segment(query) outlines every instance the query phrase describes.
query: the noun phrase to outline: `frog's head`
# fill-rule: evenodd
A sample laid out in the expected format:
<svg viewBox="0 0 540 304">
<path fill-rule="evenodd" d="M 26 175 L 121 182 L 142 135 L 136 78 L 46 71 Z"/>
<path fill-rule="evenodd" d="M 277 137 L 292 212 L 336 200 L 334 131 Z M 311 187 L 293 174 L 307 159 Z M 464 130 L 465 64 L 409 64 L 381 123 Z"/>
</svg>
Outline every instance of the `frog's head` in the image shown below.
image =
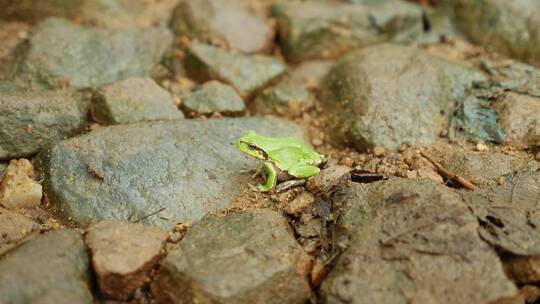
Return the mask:
<svg viewBox="0 0 540 304">
<path fill-rule="evenodd" d="M 264 152 L 257 146 L 260 137 L 256 133 L 254 130 L 250 130 L 236 142 L 237 149 L 244 153 L 254 157 L 260 159 L 264 160 L 265 158 Z"/>
</svg>

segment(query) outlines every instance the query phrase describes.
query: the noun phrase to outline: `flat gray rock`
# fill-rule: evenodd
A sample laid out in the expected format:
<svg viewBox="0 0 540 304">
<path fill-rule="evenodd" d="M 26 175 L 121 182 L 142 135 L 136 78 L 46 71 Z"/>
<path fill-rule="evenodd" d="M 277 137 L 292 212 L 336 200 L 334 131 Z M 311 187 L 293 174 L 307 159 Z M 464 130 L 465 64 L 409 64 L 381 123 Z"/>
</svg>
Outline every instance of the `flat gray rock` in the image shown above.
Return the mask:
<svg viewBox="0 0 540 304">
<path fill-rule="evenodd" d="M 517 294 L 517 288 L 506 276 L 497 254 L 478 235 L 479 224 L 459 195 L 450 188 L 427 181 L 417 181 L 397 178 L 386 181 L 367 184 L 353 184 L 344 187 L 334 195 L 334 204 L 346 208 L 337 225 L 336 240 L 349 246 L 339 257 L 336 265 L 320 288 L 322 299 L 329 303 L 491 303 Z"/>
<path fill-rule="evenodd" d="M 431 144 L 437 139 L 440 131 L 446 127 L 455 102 L 465 97 L 467 88 L 471 87 L 474 82 L 485 79 L 482 74 L 434 56 L 415 48 L 385 44 L 365 48 L 348 55 L 335 65 L 325 79 L 322 90 L 322 102 L 330 121 L 329 128 L 330 137 L 336 142 L 346 143 L 360 150 L 380 146 L 394 151 L 402 144 Z"/>
<path fill-rule="evenodd" d="M 131 29 L 106 29 L 94 27 L 83 27 L 58 18 L 49 18 L 37 25 L 31 33 L 28 41 L 23 43 L 16 52 L 18 65 L 14 68 L 16 76 L 24 80 L 39 83 L 49 87 L 63 87 L 67 85 L 76 89 L 97 88 L 110 83 L 130 77 L 148 75 L 158 64 L 172 43 L 172 34 L 165 28 Z"/>
<path fill-rule="evenodd" d="M 423 32 L 422 9 L 414 4 L 399 0 L 395 0 L 371 5 L 343 4 L 320 1 L 281 1 L 271 7 L 272 15 L 277 19 L 283 52 L 288 61 L 297 62 L 305 60 L 337 58 L 353 49 L 389 40 L 398 41 L 408 41 Z"/>
<path fill-rule="evenodd" d="M 25 243 L 0 259 L 0 303 L 93 303 L 93 298 L 90 289 L 90 281 L 88 265 L 88 258 L 81 234 L 74 230 L 56 230 L 39 236 Z"/>
<path fill-rule="evenodd" d="M 495 186 L 498 182 L 499 177 L 507 175 L 526 167 L 528 163 L 518 158 L 498 152 L 493 151 L 481 152 L 476 152 L 457 149 L 453 151 L 449 151 L 442 156 L 441 164 L 450 171 L 465 178 L 480 187 Z"/>
<path fill-rule="evenodd" d="M 235 141 L 248 130 L 252 129 L 262 134 L 273 135 L 303 137 L 299 128 L 292 123 L 270 118 L 240 118 L 236 119 L 213 119 L 205 121 L 184 120 L 103 127 L 84 135 L 61 142 L 40 154 L 40 159 L 44 191 L 54 211 L 63 221 L 79 226 L 85 226 L 92 220 L 106 219 L 135 220 L 143 218 L 142 222 L 169 228 L 180 222 L 199 219 L 209 212 L 228 207 L 231 200 L 239 190 L 251 182 L 250 174 L 245 171 L 257 168 L 257 162 L 237 150 L 234 146 Z"/>
<path fill-rule="evenodd" d="M 245 105 L 243 100 L 234 89 L 230 86 L 217 81 L 210 81 L 200 85 L 194 86 L 189 92 L 181 97 L 182 102 L 181 107 L 188 113 L 192 112 L 199 114 L 212 114 L 216 112 L 222 113 L 226 115 L 238 115 L 245 111 Z"/>
<path fill-rule="evenodd" d="M 274 32 L 268 21 L 254 13 L 244 0 L 204 0 L 200 1 L 182 0 L 178 3 L 172 15 L 170 23 L 170 27 L 173 32 L 179 36 L 184 36 L 202 42 L 212 43 L 226 48 L 235 49 L 242 52 L 251 53 L 255 53 L 267 50 L 271 47 Z"/>
<path fill-rule="evenodd" d="M 285 218 L 274 211 L 266 209 L 252 209 L 221 216 L 210 216 L 190 227 L 186 235 L 178 245 L 172 249 L 162 263 L 159 274 L 152 287 L 153 293 L 158 303 L 237 303 L 241 304 L 256 303 L 305 303 L 310 296 L 311 292 L 307 278 L 307 268 L 309 259 L 297 242 Z"/>
<path fill-rule="evenodd" d="M 276 59 L 272 57 L 260 55 L 245 55 L 224 50 L 210 45 L 194 42 L 192 42 L 187 52 L 184 65 L 189 76 L 200 82 L 204 82 L 208 80 L 220 80 L 234 87 L 242 97 L 249 97 L 258 90 L 263 88 L 281 75 L 287 70 L 287 66 Z"/>
<path fill-rule="evenodd" d="M 254 99 L 253 106 L 258 115 L 266 115 L 271 114 L 283 117 L 295 118 L 300 116 L 307 111 L 308 108 L 313 105 L 314 98 L 306 87 L 298 83 L 290 81 L 282 81 L 276 85 L 265 89 Z"/>
<path fill-rule="evenodd" d="M 184 117 L 182 113 L 173 102 L 171 94 L 159 86 L 151 77 L 133 77 L 106 86 L 96 93 L 92 99 L 92 114 L 97 121 L 107 124 L 119 124 L 158 120 L 180 119 Z"/>
<path fill-rule="evenodd" d="M 66 91 L 28 91 L 16 89 L 3 91 L 0 87 L 0 160 L 31 156 L 44 147 L 54 142 L 73 136 L 82 131 L 87 123 L 87 110 L 80 96 L 72 92 Z"/>
<path fill-rule="evenodd" d="M 540 17 L 540 3 L 536 0 L 521 0 L 517 1 L 495 0 L 458 0 L 454 1 L 447 1 L 452 8 L 455 16 L 457 26 L 473 41 L 484 46 L 489 49 L 498 53 L 502 53 L 535 65 L 540 65 Z"/>
</svg>

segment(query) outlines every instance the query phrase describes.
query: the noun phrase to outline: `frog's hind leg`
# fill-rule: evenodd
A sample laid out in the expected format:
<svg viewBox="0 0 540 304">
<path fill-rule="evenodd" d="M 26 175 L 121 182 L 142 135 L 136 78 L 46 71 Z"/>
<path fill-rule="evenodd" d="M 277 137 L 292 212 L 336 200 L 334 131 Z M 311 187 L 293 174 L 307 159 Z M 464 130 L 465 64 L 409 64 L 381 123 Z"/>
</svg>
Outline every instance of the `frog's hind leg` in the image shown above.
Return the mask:
<svg viewBox="0 0 540 304">
<path fill-rule="evenodd" d="M 259 190 L 262 192 L 266 192 L 272 189 L 276 186 L 277 180 L 277 173 L 275 168 L 274 167 L 270 162 L 266 161 L 265 163 L 264 161 L 264 167 L 266 171 L 266 180 L 265 184 L 259 186 Z"/>
<path fill-rule="evenodd" d="M 295 177 L 300 178 L 307 178 L 312 176 L 315 175 L 321 171 L 318 167 L 309 165 L 298 165 L 293 167 L 289 170 L 289 174 L 290 174 Z"/>
</svg>

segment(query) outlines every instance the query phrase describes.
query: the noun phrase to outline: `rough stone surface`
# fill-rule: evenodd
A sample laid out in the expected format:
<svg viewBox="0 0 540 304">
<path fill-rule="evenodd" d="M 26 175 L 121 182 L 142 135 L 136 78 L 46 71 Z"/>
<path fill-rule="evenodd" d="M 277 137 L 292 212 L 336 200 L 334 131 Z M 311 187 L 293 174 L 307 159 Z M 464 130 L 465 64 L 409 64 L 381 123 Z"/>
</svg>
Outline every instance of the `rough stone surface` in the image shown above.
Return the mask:
<svg viewBox="0 0 540 304">
<path fill-rule="evenodd" d="M 478 191 L 464 193 L 463 196 L 477 217 L 481 224 L 479 231 L 482 238 L 502 251 L 517 255 L 530 257 L 540 254 L 540 233 L 538 229 L 540 222 L 539 200 L 540 196 L 540 172 L 534 171 L 507 176 L 505 185 Z"/>
<path fill-rule="evenodd" d="M 183 118 L 182 112 L 178 110 L 174 104 L 170 93 L 156 84 L 154 80 L 149 77 L 135 77 L 114 83 L 103 88 L 96 94 L 92 100 L 92 113 L 95 119 L 100 122 L 110 124 L 117 124 L 130 123 L 144 121 L 178 119 Z"/>
<path fill-rule="evenodd" d="M 185 237 L 169 254 L 163 261 L 159 275 L 152 288 L 158 303 L 303 303 L 309 298 L 311 292 L 307 278 L 307 268 L 309 260 L 295 239 L 292 232 L 285 219 L 276 212 L 266 209 L 252 209 L 234 213 L 223 217 L 207 217 L 189 229 Z"/>
<path fill-rule="evenodd" d="M 317 88 L 332 67 L 336 62 L 332 60 L 314 60 L 312 61 L 305 61 L 296 66 L 295 68 L 290 71 L 290 78 L 292 82 L 296 83 L 301 84 L 309 88 Z"/>
<path fill-rule="evenodd" d="M 89 288 L 89 281 L 88 258 L 82 238 L 79 232 L 72 230 L 61 230 L 52 232 L 39 236 L 11 251 L 0 260 L 0 303 L 94 303 Z"/>
<path fill-rule="evenodd" d="M 4 87 L 0 86 L 0 160 L 10 159 L 29 156 L 38 152 L 41 148 L 54 142 L 78 134 L 87 123 L 86 108 L 78 96 L 73 93 L 65 91 L 51 92 L 44 92 L 24 91 L 13 88 Z"/>
<path fill-rule="evenodd" d="M 236 115 L 245 111 L 245 105 L 243 100 L 233 88 L 218 81 L 210 81 L 205 84 L 193 87 L 190 92 L 183 96 L 181 107 L 187 112 L 192 112 L 200 114 L 211 114 L 215 112 L 219 112 L 228 115 Z"/>
<path fill-rule="evenodd" d="M 516 146 L 524 148 L 532 148 L 540 146 L 540 98 L 531 97 L 531 96 L 508 92 L 496 103 L 495 107 L 499 113 L 499 123 L 504 129 L 508 135 L 508 142 Z"/>
<path fill-rule="evenodd" d="M 287 60 L 295 62 L 312 59 L 322 59 L 335 58 L 355 48 L 377 43 L 390 39 L 398 41 L 407 40 L 423 31 L 422 22 L 422 10 L 419 6 L 399 0 L 369 6 L 331 3 L 320 1 L 283 1 L 271 6 L 272 15 L 277 18 L 280 38 L 282 42 L 282 49 Z"/>
<path fill-rule="evenodd" d="M 7 163 L 0 163 L 0 179 L 2 178 L 4 171 L 7 166 Z"/>
<path fill-rule="evenodd" d="M 219 80 L 229 84 L 235 88 L 242 97 L 248 97 L 258 90 L 262 88 L 285 72 L 288 67 L 274 58 L 260 55 L 255 55 L 249 56 L 223 50 L 216 47 L 204 44 L 193 42 L 188 49 L 185 61 L 185 65 L 188 75 L 200 82 L 211 80 Z"/>
<path fill-rule="evenodd" d="M 90 249 L 93 268 L 97 278 L 101 292 L 107 297 L 119 300 L 127 300 L 131 294 L 149 280 L 150 271 L 155 267 L 162 254 L 163 247 L 168 235 L 166 231 L 159 228 L 136 223 L 120 221 L 102 221 L 89 226 L 86 236 L 86 243 Z"/>
<path fill-rule="evenodd" d="M 0 207 L 0 256 L 5 255 L 3 254 L 15 247 L 28 235 L 32 232 L 33 222 L 29 220 L 22 215 L 16 212 Z"/>
<path fill-rule="evenodd" d="M 174 10 L 170 24 L 171 29 L 179 36 L 183 36 L 203 42 L 211 43 L 249 53 L 253 53 L 267 50 L 271 46 L 273 35 L 273 30 L 267 22 L 261 17 L 256 15 L 247 7 L 245 2 L 238 0 L 205 0 L 201 1 L 181 0 Z"/>
<path fill-rule="evenodd" d="M 19 57 L 17 61 L 18 65 L 14 68 L 15 74 L 23 80 L 39 83 L 49 87 L 62 87 L 68 85 L 76 89 L 95 88 L 130 77 L 147 75 L 157 66 L 172 42 L 172 35 L 166 28 L 132 29 L 104 29 L 93 27 L 83 27 L 58 18 L 49 18 L 37 25 L 31 34 L 28 42 L 22 44 L 16 52 Z"/>
<path fill-rule="evenodd" d="M 153 212 L 161 210 L 158 214 L 145 218 L 142 222 L 169 228 L 179 222 L 199 219 L 208 212 L 227 207 L 233 197 L 251 179 L 246 170 L 256 168 L 256 162 L 238 151 L 234 146 L 234 142 L 249 129 L 265 135 L 303 137 L 299 128 L 294 124 L 277 119 L 265 118 L 230 118 L 204 121 L 184 120 L 104 127 L 85 135 L 60 142 L 40 155 L 41 170 L 44 174 L 43 187 L 53 209 L 62 221 L 85 227 L 92 219 L 139 219 Z"/>
<path fill-rule="evenodd" d="M 253 102 L 254 109 L 259 114 L 265 115 L 270 114 L 274 114 L 279 116 L 293 118 L 301 116 L 309 107 L 313 105 L 313 97 L 307 89 L 306 87 L 290 81 L 285 81 L 264 90 L 257 96 Z"/>
<path fill-rule="evenodd" d="M 497 184 L 499 177 L 514 172 L 526 164 L 521 160 L 499 152 L 475 152 L 458 149 L 450 152 L 443 154 L 441 163 L 444 167 L 456 174 L 465 178 L 480 187 L 492 186 Z"/>
<path fill-rule="evenodd" d="M 501 264 L 496 254 L 478 235 L 478 222 L 457 193 L 447 187 L 427 181 L 413 181 L 405 179 L 391 179 L 387 181 L 365 184 L 352 184 L 341 189 L 334 197 L 334 203 L 346 209 L 339 222 L 338 237 L 349 247 L 338 259 L 335 267 L 323 283 L 320 290 L 323 300 L 330 303 L 491 303 L 517 294 L 517 289 L 505 275 Z"/>
<path fill-rule="evenodd" d="M 310 192 L 319 194 L 320 195 L 328 196 L 339 186 L 351 178 L 350 172 L 352 170 L 348 167 L 343 165 L 333 165 L 335 166 L 330 166 L 322 170 L 316 175 L 308 180 L 306 187 Z"/>
<path fill-rule="evenodd" d="M 453 8 L 457 26 L 472 40 L 476 43 L 483 45 L 493 51 L 505 54 L 536 65 L 540 65 L 540 19 L 536 17 L 540 14 L 540 2 L 533 0 L 508 1 L 504 0 L 458 0 L 454 1 L 447 1 Z"/>
<path fill-rule="evenodd" d="M 0 13 L 0 18 L 8 20 L 22 20 L 32 22 L 36 22 L 51 16 L 62 17 L 70 19 L 76 19 L 81 23 L 113 28 L 144 27 L 154 26 L 157 24 L 165 25 L 174 6 L 178 0 L 63 0 L 42 0 L 38 1 L 30 0 L 19 0 L 15 1 L 7 0 L 0 0 L 0 5 L 3 9 Z"/>
<path fill-rule="evenodd" d="M 416 143 L 427 144 L 433 143 L 447 124 L 455 101 L 464 98 L 466 89 L 475 81 L 484 79 L 481 74 L 458 65 L 433 56 L 414 48 L 389 45 L 380 45 L 366 48 L 348 55 L 335 65 L 324 81 L 322 96 L 322 102 L 330 121 L 330 135 L 334 141 L 347 143 L 361 150 L 378 146 L 388 149 L 394 150 L 404 143 L 412 144 Z"/>
<path fill-rule="evenodd" d="M 11 160 L 1 180 L 0 187 L 0 204 L 9 209 L 22 208 L 30 208 L 40 206 L 42 195 L 42 187 L 34 178 L 34 169 L 31 163 L 26 159 L 21 159 L 19 160 Z"/>
</svg>

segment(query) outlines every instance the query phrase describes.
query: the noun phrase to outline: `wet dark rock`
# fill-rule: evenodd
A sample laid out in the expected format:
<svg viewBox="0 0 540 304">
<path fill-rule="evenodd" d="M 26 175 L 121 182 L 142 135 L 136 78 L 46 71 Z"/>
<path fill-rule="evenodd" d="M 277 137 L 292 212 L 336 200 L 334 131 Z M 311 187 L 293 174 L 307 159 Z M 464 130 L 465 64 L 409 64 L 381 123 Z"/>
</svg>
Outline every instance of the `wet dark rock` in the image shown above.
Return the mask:
<svg viewBox="0 0 540 304">
<path fill-rule="evenodd" d="M 524 161 L 502 153 L 493 151 L 479 152 L 468 151 L 457 149 L 443 155 L 441 163 L 446 168 L 452 172 L 468 180 L 479 187 L 493 186 L 498 183 L 498 178 L 520 169 L 526 165 Z"/>
<path fill-rule="evenodd" d="M 49 87 L 63 87 L 67 85 L 77 89 L 96 88 L 120 80 L 135 76 L 147 75 L 157 66 L 172 42 L 172 35 L 166 28 L 132 29 L 104 29 L 93 27 L 83 27 L 58 18 L 49 18 L 37 25 L 31 34 L 28 41 L 23 43 L 16 51 L 18 65 L 14 68 L 16 76 L 24 80 L 39 83 Z"/>
<path fill-rule="evenodd" d="M 330 136 L 335 141 L 349 144 L 360 150 L 380 146 L 387 149 L 394 150 L 404 143 L 409 144 L 419 143 L 424 144 L 433 143 L 438 137 L 442 129 L 446 127 L 455 101 L 463 99 L 466 95 L 466 91 L 475 81 L 484 80 L 483 74 L 433 56 L 415 48 L 390 45 L 380 45 L 362 49 L 348 55 L 333 67 L 324 81 L 322 92 L 322 102 L 330 121 Z"/>
<path fill-rule="evenodd" d="M 28 219 L 24 216 L 16 212 L 0 207 L 0 256 L 18 245 L 27 236 L 32 232 L 33 228 L 33 222 Z"/>
<path fill-rule="evenodd" d="M 507 176 L 504 185 L 478 191 L 464 193 L 463 196 L 481 223 L 479 231 L 481 237 L 494 246 L 498 247 L 502 251 L 517 255 L 530 257 L 540 254 L 540 213 L 538 202 L 540 195 L 540 172 L 534 171 Z"/>
<path fill-rule="evenodd" d="M 447 187 L 427 181 L 415 181 L 403 179 L 391 179 L 387 181 L 367 184 L 352 184 L 341 189 L 334 197 L 334 204 L 346 208 L 338 223 L 338 235 L 341 243 L 348 247 L 337 259 L 337 264 L 321 286 L 321 295 L 326 302 L 369 303 L 490 303 L 517 295 L 517 289 L 505 275 L 503 268 L 495 252 L 478 235 L 478 222 L 457 193 Z"/>
<path fill-rule="evenodd" d="M 205 0 L 201 1 L 181 0 L 177 5 L 173 13 L 170 24 L 171 29 L 179 36 L 183 36 L 203 42 L 211 43 L 249 53 L 253 53 L 267 50 L 271 45 L 274 34 L 272 29 L 266 20 L 252 12 L 247 6 L 245 2 L 238 0 Z"/>
<path fill-rule="evenodd" d="M 40 165 L 44 180 L 43 187 L 52 208 L 62 221 L 84 227 L 92 220 L 106 219 L 135 220 L 143 218 L 142 222 L 165 227 L 171 227 L 180 222 L 199 219 L 207 213 L 228 207 L 231 200 L 238 191 L 252 179 L 246 171 L 256 168 L 256 161 L 238 151 L 233 143 L 248 130 L 253 129 L 259 133 L 274 136 L 292 136 L 303 139 L 302 132 L 295 124 L 272 118 L 240 118 L 236 119 L 215 119 L 204 121 L 180 120 L 102 127 L 82 136 L 60 142 L 40 154 Z"/>
<path fill-rule="evenodd" d="M 182 102 L 181 106 L 187 113 L 210 114 L 217 112 L 229 115 L 237 115 L 245 111 L 245 105 L 243 100 L 234 89 L 230 86 L 217 81 L 210 81 L 201 85 L 193 87 L 190 92 L 181 97 Z"/>
<path fill-rule="evenodd" d="M 163 260 L 159 275 L 152 287 L 153 293 L 158 303 L 189 303 L 203 301 L 210 303 L 305 303 L 310 296 L 311 292 L 307 278 L 307 270 L 309 259 L 296 241 L 292 232 L 285 219 L 276 212 L 266 209 L 251 209 L 230 214 L 222 217 L 214 216 L 206 217 L 191 227 L 182 241 L 170 251 L 167 257 Z"/>
<path fill-rule="evenodd" d="M 286 71 L 287 67 L 276 59 L 271 57 L 259 55 L 253 55 L 249 56 L 224 50 L 210 45 L 193 42 L 188 49 L 185 61 L 186 70 L 189 76 L 200 82 L 211 80 L 220 80 L 234 87 L 243 98 L 248 97 L 257 91 L 263 88 Z"/>
<path fill-rule="evenodd" d="M 80 96 L 72 92 L 66 91 L 51 92 L 47 91 L 27 91 L 15 89 L 4 91 L 0 87 L 0 160 L 29 156 L 36 153 L 44 147 L 54 142 L 78 134 L 87 124 L 87 110 Z"/>
<path fill-rule="evenodd" d="M 141 224 L 119 221 L 102 221 L 89 226 L 86 236 L 86 243 L 90 249 L 92 264 L 97 277 L 101 293 L 107 297 L 119 300 L 127 300 L 134 291 L 150 280 L 150 273 L 163 254 L 163 247 L 168 235 L 167 231 L 154 227 Z"/>
<path fill-rule="evenodd" d="M 278 22 L 279 35 L 281 39 L 283 52 L 288 61 L 296 62 L 313 59 L 326 59 L 339 57 L 352 49 L 377 43 L 388 40 L 399 41 L 408 41 L 423 31 L 422 10 L 419 6 L 399 0 L 368 6 L 309 1 L 283 1 L 271 6 L 271 12 Z"/>
<path fill-rule="evenodd" d="M 477 142 L 484 142 L 503 143 L 506 139 L 506 134 L 497 121 L 498 119 L 498 114 L 490 105 L 489 100 L 473 96 L 469 96 L 460 103 L 454 117 L 452 117 L 449 135 L 450 140 L 456 140 L 463 138 Z"/>
<path fill-rule="evenodd" d="M 89 280 L 88 259 L 81 234 L 74 230 L 57 230 L 39 236 L 27 242 L 10 252 L 0 260 L 0 303 L 94 303 L 89 287 Z"/>
<path fill-rule="evenodd" d="M 265 115 L 272 114 L 292 118 L 298 117 L 305 113 L 309 107 L 313 105 L 313 97 L 306 87 L 289 81 L 285 81 L 264 90 L 257 96 L 253 102 L 253 106 L 256 112 L 261 115 Z"/>
<path fill-rule="evenodd" d="M 7 20 L 20 20 L 32 22 L 37 22 L 51 16 L 62 17 L 69 19 L 76 19 L 83 24 L 88 24 L 114 28 L 141 27 L 149 27 L 158 24 L 164 25 L 169 18 L 170 13 L 175 4 L 176 0 L 160 0 L 144 1 L 122 0 L 42 0 L 38 1 L 28 0 L 20 0 L 16 1 L 6 0 L 0 0 L 0 5 L 3 9 L 0 12 L 0 18 Z"/>
<path fill-rule="evenodd" d="M 498 0 L 457 0 L 455 1 L 447 1 L 452 8 L 456 19 L 457 26 L 472 40 L 476 43 L 480 44 L 495 52 L 502 53 L 535 65 L 540 65 L 540 21 L 537 17 L 540 13 L 540 2 L 533 0 L 512 1 Z"/>
<path fill-rule="evenodd" d="M 92 99 L 92 113 L 94 118 L 99 122 L 107 124 L 120 124 L 147 121 L 177 119 L 183 118 L 182 112 L 178 110 L 174 104 L 170 93 L 156 84 L 152 78 L 148 77 L 134 77 L 122 81 L 116 82 L 101 89 Z"/>
<path fill-rule="evenodd" d="M 508 92 L 494 104 L 499 114 L 499 123 L 504 129 L 508 135 L 508 142 L 518 147 L 527 148 L 532 148 L 540 146 L 540 98 L 531 97 L 531 96 Z"/>
</svg>

